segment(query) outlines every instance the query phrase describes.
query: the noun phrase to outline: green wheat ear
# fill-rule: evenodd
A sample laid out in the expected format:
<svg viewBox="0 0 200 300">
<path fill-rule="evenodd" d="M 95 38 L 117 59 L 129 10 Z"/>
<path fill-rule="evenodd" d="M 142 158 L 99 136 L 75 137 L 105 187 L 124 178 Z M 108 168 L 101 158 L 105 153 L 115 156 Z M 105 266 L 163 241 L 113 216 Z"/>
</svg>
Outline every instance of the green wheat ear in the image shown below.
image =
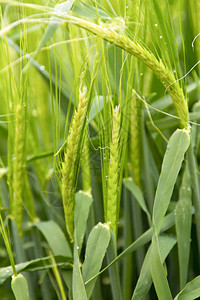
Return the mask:
<svg viewBox="0 0 200 300">
<path fill-rule="evenodd" d="M 86 118 L 87 106 L 87 101 L 86 94 L 88 88 L 84 87 L 82 93 L 80 90 L 79 97 L 79 103 L 78 108 L 74 115 L 70 129 L 70 133 L 67 139 L 67 145 L 64 156 L 64 161 L 62 164 L 62 195 L 64 212 L 67 231 L 69 235 L 71 242 L 75 241 L 74 240 L 74 215 L 75 197 L 75 193 L 76 183 L 79 155 L 81 144 L 84 126 Z"/>
<path fill-rule="evenodd" d="M 15 137 L 14 161 L 13 174 L 13 199 L 11 205 L 11 213 L 15 220 L 20 235 L 22 236 L 23 209 L 23 195 L 25 179 L 25 162 L 26 164 L 25 155 L 25 121 L 24 123 L 25 114 L 23 106 L 20 103 L 17 107 L 16 114 Z"/>
<path fill-rule="evenodd" d="M 113 116 L 112 135 L 112 139 L 110 145 L 110 158 L 109 171 L 108 180 L 107 201 L 107 205 L 106 222 L 110 223 L 110 228 L 117 234 L 118 211 L 118 201 L 119 179 L 119 144 L 120 122 L 120 116 L 119 107 L 114 108 Z"/>
<path fill-rule="evenodd" d="M 179 118 L 180 127 L 188 129 L 189 125 L 188 121 L 189 119 L 189 113 L 187 103 L 187 101 L 179 84 L 175 79 L 173 72 L 166 67 L 163 63 L 161 59 L 158 60 L 150 51 L 141 45 L 137 42 L 133 41 L 128 37 L 113 30 L 112 31 L 107 27 L 93 23 L 68 15 L 66 19 L 83 28 L 95 34 L 101 38 L 123 49 L 136 57 L 148 66 L 154 73 L 165 87 L 169 93 L 173 100 L 174 107 Z"/>
</svg>

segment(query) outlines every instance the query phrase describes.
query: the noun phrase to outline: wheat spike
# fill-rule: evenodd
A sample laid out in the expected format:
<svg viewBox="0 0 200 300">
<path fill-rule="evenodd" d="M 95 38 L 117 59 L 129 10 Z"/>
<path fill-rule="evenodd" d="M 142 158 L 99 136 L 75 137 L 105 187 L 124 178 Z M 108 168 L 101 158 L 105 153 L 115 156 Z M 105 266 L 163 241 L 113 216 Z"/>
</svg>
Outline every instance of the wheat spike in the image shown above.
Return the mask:
<svg viewBox="0 0 200 300">
<path fill-rule="evenodd" d="M 119 175 L 119 144 L 120 122 L 120 116 L 119 107 L 114 108 L 113 116 L 112 135 L 112 139 L 110 145 L 110 159 L 109 170 L 108 181 L 107 202 L 107 215 L 106 213 L 107 222 L 110 223 L 110 226 L 116 234 L 117 232 L 118 210 L 118 197 Z"/>
<path fill-rule="evenodd" d="M 151 69 L 161 82 L 168 91 L 172 98 L 175 110 L 179 119 L 179 123 L 181 127 L 187 129 L 189 126 L 188 119 L 189 121 L 189 113 L 188 108 L 187 101 L 184 96 L 183 92 L 178 82 L 176 82 L 174 75 L 172 70 L 170 70 L 163 64 L 162 60 L 158 60 L 151 52 L 142 46 L 125 35 L 112 30 L 107 26 L 98 25 L 94 23 L 81 19 L 71 16 L 67 16 L 66 19 L 67 20 L 95 34 L 101 38 L 123 49 L 136 57 L 142 61 Z"/>
<path fill-rule="evenodd" d="M 19 233 L 22 237 L 22 232 L 23 210 L 23 195 L 25 175 L 25 141 L 24 114 L 23 107 L 20 103 L 17 107 L 16 114 L 15 137 L 14 161 L 13 174 L 13 201 L 11 207 L 11 212 L 16 222 L 17 227 L 19 231 Z"/>
<path fill-rule="evenodd" d="M 62 164 L 62 193 L 63 205 L 67 230 L 70 237 L 71 242 L 75 241 L 74 240 L 74 209 L 75 203 L 76 173 L 77 168 L 78 164 L 79 156 L 83 131 L 84 126 L 86 117 L 87 105 L 86 91 L 88 90 L 84 87 L 82 93 L 80 90 L 79 99 L 79 103 L 77 111 L 75 111 L 70 130 L 70 133 L 67 139 L 67 145 L 64 156 L 64 160 Z"/>
</svg>

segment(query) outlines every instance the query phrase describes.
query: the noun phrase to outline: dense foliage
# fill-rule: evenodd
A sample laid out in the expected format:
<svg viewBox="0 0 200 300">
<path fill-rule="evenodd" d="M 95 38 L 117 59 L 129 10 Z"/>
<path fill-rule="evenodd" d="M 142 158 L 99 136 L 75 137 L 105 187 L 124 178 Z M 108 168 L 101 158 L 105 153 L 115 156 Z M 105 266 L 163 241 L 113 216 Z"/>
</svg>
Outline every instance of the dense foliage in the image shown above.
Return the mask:
<svg viewBox="0 0 200 300">
<path fill-rule="evenodd" d="M 200 110 L 199 100 L 200 20 L 200 0 L 84 0 L 50 1 L 38 0 L 0 1 L 0 195 L 0 225 L 2 238 L 0 242 L 0 299 L 34 300 L 69 299 L 80 300 L 93 299 L 136 300 L 147 299 L 176 300 L 200 298 L 200 192 L 199 183 L 200 139 L 199 130 Z"/>
</svg>

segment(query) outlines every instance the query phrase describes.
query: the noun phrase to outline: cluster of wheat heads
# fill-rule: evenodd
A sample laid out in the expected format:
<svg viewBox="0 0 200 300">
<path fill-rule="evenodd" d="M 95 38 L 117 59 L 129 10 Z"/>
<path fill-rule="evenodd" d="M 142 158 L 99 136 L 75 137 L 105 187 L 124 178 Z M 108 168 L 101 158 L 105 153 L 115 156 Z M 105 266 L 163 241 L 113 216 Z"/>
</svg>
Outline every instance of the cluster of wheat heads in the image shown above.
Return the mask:
<svg viewBox="0 0 200 300">
<path fill-rule="evenodd" d="M 150 299 L 194 299 L 200 297 L 199 287 L 200 279 L 200 225 L 199 160 L 200 141 L 199 130 L 199 69 L 195 67 L 199 59 L 200 1 L 117 0 L 17 1 L 0 1 L 0 165 L 0 223 L 2 240 L 0 246 L 2 261 L 0 268 L 0 299 L 32 299 L 72 299 L 76 300 L 97 299 L 131 300 Z"/>
</svg>

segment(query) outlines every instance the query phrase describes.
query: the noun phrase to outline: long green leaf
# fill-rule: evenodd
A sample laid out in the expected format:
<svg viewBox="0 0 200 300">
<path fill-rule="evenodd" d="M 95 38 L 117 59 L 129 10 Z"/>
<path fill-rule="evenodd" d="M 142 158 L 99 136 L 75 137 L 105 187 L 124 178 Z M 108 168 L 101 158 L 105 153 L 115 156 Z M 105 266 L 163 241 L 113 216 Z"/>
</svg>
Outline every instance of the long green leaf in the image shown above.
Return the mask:
<svg viewBox="0 0 200 300">
<path fill-rule="evenodd" d="M 138 300 L 136 299 L 145 300 L 146 296 L 151 286 L 152 282 L 152 280 L 150 268 L 151 246 L 150 246 L 148 250 L 141 270 L 140 275 L 140 276 L 137 283 L 132 297 L 131 300 Z M 161 258 L 161 262 L 164 263 L 165 260 L 168 255 L 176 243 L 176 237 L 164 235 L 159 237 L 158 242 L 159 240 L 159 245 Z"/>
<path fill-rule="evenodd" d="M 88 300 L 82 276 L 80 268 L 79 256 L 78 251 L 78 247 L 76 237 L 76 230 L 75 232 L 74 251 L 74 259 L 72 283 L 73 296 L 73 300 Z"/>
<path fill-rule="evenodd" d="M 11 283 L 11 287 L 14 294 L 16 300 L 28 300 L 30 299 L 29 294 L 27 281 L 25 277 L 21 274 L 16 275 L 18 276 L 13 275 Z"/>
<path fill-rule="evenodd" d="M 76 203 L 75 210 L 75 225 L 76 231 L 77 245 L 79 248 L 79 252 L 80 252 L 82 245 L 83 240 L 85 233 L 87 223 L 88 215 L 89 217 L 90 208 L 92 204 L 93 200 L 92 196 L 88 193 L 81 191 L 80 191 L 76 193 L 75 198 Z"/>
<path fill-rule="evenodd" d="M 153 210 L 153 221 L 156 227 L 157 233 L 159 233 L 164 217 L 168 208 L 176 180 L 182 164 L 183 158 L 184 160 L 184 155 L 188 148 L 190 143 L 190 137 L 188 131 L 184 130 L 185 129 L 181 130 L 177 129 L 173 134 L 170 139 L 168 143 L 167 149 L 164 157 L 161 171 L 156 192 L 154 205 Z"/>
<path fill-rule="evenodd" d="M 193 300 L 198 298 L 199 296 L 200 298 L 200 276 L 198 276 L 187 284 L 183 290 L 173 299 L 176 300 Z"/>
<path fill-rule="evenodd" d="M 109 274 L 111 285 L 112 295 L 114 300 L 122 300 L 122 292 L 119 275 L 119 268 L 118 264 L 115 264 L 109 268 Z M 109 264 L 117 255 L 117 252 L 116 237 L 113 231 L 111 231 L 111 237 L 109 246 L 107 252 L 107 260 Z"/>
<path fill-rule="evenodd" d="M 156 235 L 154 235 L 152 241 L 150 257 L 150 266 L 151 274 L 156 291 L 159 300 L 168 300 L 172 299 L 172 297 L 168 283 L 162 263 L 159 248 L 158 239 Z"/>
<path fill-rule="evenodd" d="M 149 221 L 151 222 L 150 214 L 146 205 L 142 192 L 138 186 L 136 185 L 132 179 L 133 178 L 125 178 L 127 179 L 123 179 L 123 183 L 125 186 L 132 194 L 135 198 L 138 203 L 142 209 L 146 214 L 148 218 Z"/>
<path fill-rule="evenodd" d="M 126 249 L 119 255 L 114 259 L 100 272 L 88 280 L 86 283 L 87 284 L 99 275 L 109 268 L 114 264 L 131 253 L 132 253 L 138 249 L 143 246 L 147 243 L 152 239 L 153 232 L 153 228 L 151 228 L 148 230 L 143 234 Z M 171 213 L 165 217 L 161 230 L 161 232 L 164 232 L 170 228 L 175 224 L 175 220 L 174 213 Z"/>
<path fill-rule="evenodd" d="M 192 218 L 192 210 L 191 191 L 190 174 L 187 167 L 185 170 L 179 195 L 179 200 L 176 206 L 176 210 L 175 219 L 176 223 L 177 241 L 178 247 L 179 263 L 180 285 L 181 290 L 186 284 L 188 273 L 188 269 L 189 261 L 191 232 Z"/>
<path fill-rule="evenodd" d="M 51 220 L 52 221 L 38 222 L 33 224 L 39 229 L 46 239 L 54 255 L 58 255 L 67 256 L 71 257 L 72 255 L 71 250 L 67 241 L 64 235 L 64 234 L 60 228 L 55 222 Z"/>
<path fill-rule="evenodd" d="M 36 259 L 15 265 L 17 273 L 19 273 L 25 271 L 30 271 L 43 270 L 48 269 L 53 267 L 51 259 L 51 256 L 47 256 L 42 258 Z M 9 278 L 13 275 L 13 270 L 11 266 L 7 266 L 9 267 L 0 268 L 0 285 L 2 284 Z M 55 258 L 57 265 L 57 266 L 71 268 L 71 259 L 70 257 L 62 256 L 57 256 L 53 257 Z"/>
<path fill-rule="evenodd" d="M 86 249 L 85 260 L 83 264 L 82 270 L 83 278 L 84 282 L 85 282 L 99 272 L 100 268 L 101 268 L 103 259 L 105 255 L 110 239 L 110 230 L 108 226 L 104 224 L 98 223 L 92 230 L 88 238 Z M 86 291 L 89 299 L 91 295 L 95 285 L 96 280 L 94 280 L 87 285 L 86 286 Z"/>
</svg>

